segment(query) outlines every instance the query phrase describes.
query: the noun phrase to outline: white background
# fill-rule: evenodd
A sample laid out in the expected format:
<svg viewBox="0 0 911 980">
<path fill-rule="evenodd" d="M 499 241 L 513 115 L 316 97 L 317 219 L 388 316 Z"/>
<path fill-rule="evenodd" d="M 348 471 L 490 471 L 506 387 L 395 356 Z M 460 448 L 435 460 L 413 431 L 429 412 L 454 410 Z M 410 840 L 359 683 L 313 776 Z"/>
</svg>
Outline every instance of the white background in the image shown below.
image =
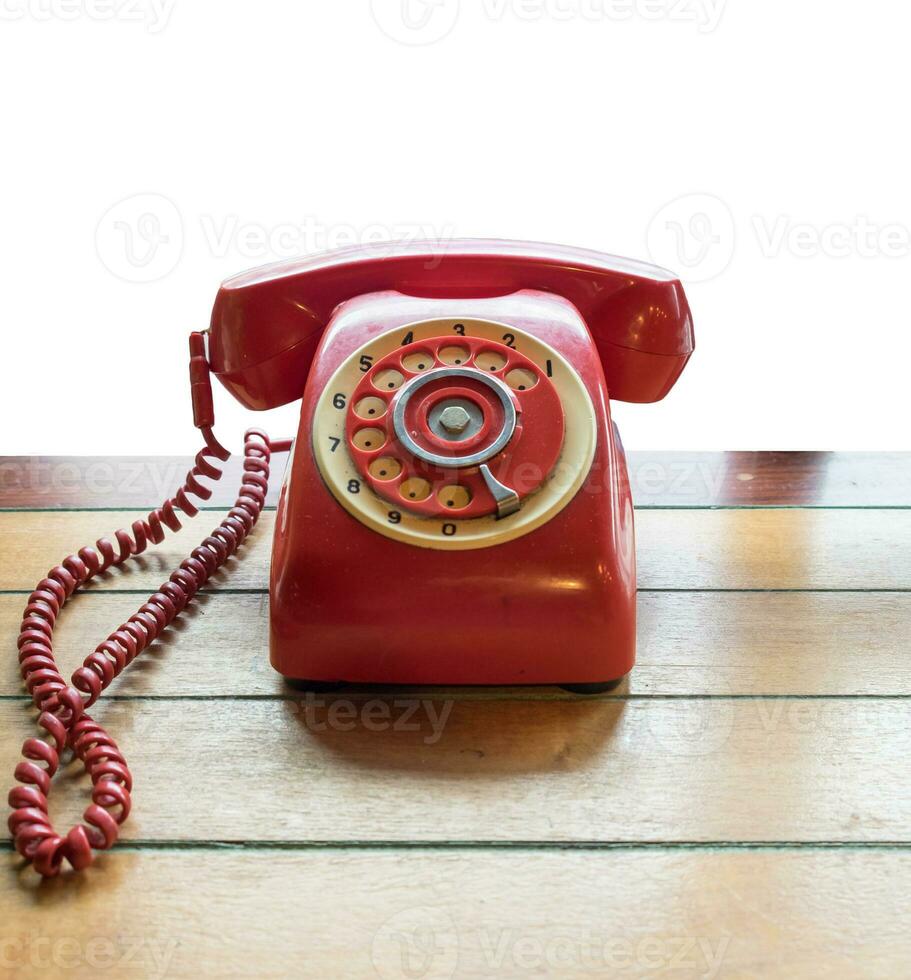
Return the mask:
<svg viewBox="0 0 911 980">
<path fill-rule="evenodd" d="M 658 261 L 683 275 L 696 321 L 697 350 L 677 387 L 662 404 L 614 407 L 628 448 L 908 449 L 909 273 L 911 266 L 907 44 L 911 31 L 911 6 L 883 0 L 473 0 L 245 0 L 0 0 L 0 79 L 3 97 L 2 208 L 2 453 L 175 453 L 196 448 L 187 392 L 186 334 L 205 326 L 219 280 L 246 267 L 335 244 L 413 235 L 507 237 L 562 242 Z M 256 418 L 217 390 L 218 433 L 233 448 L 251 421 L 281 435 L 295 431 L 295 407 Z"/>
</svg>

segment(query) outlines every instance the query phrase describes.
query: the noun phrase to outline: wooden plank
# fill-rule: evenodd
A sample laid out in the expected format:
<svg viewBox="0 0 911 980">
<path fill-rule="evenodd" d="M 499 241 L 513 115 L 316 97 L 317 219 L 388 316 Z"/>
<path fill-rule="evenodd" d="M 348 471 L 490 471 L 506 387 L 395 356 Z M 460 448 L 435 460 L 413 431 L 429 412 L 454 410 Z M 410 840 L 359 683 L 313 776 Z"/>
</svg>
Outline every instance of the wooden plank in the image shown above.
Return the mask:
<svg viewBox="0 0 911 980">
<path fill-rule="evenodd" d="M 117 511 L 89 512 L 45 511 L 24 513 L 12 512 L 0 513 L 0 590 L 31 590 L 52 566 L 83 546 L 93 544 L 98 536 L 108 536 L 113 542 L 113 532 L 144 516 L 141 512 Z M 205 511 L 194 519 L 186 519 L 180 532 L 170 534 L 160 546 L 149 546 L 147 552 L 90 584 L 92 589 L 128 589 L 155 590 L 173 570 L 219 523 L 226 513 Z M 209 588 L 267 589 L 268 567 L 274 518 L 274 511 L 262 515 L 258 526 L 246 543 L 242 552 L 233 558 L 210 580 Z"/>
<path fill-rule="evenodd" d="M 748 506 L 882 507 L 911 505 L 911 452 L 665 452 L 631 451 L 627 457 L 635 505 L 639 507 Z"/>
<path fill-rule="evenodd" d="M 44 978 L 53 970 L 77 978 L 112 974 L 122 978 L 223 976 L 360 978 L 557 976 L 568 979 L 594 976 L 751 977 L 901 977 L 911 961 L 911 933 L 906 898 L 911 886 L 911 855 L 905 852 L 527 852 L 346 852 L 262 853 L 118 852 L 102 857 L 79 884 L 61 878 L 41 884 L 27 871 L 0 879 L 0 902 L 8 910 L 3 929 L 3 954 L 10 976 Z"/>
<path fill-rule="evenodd" d="M 384 841 L 908 841 L 911 837 L 911 795 L 908 791 L 907 760 L 911 751 L 911 699 L 658 699 L 598 701 L 454 700 L 391 694 L 364 701 L 341 696 L 277 700 L 106 701 L 92 712 L 119 740 L 135 778 L 134 814 L 124 829 L 126 838 L 155 840 Z M 11 774 L 22 739 L 34 731 L 33 710 L 21 701 L 0 701 L 0 772 Z M 85 778 L 77 777 L 78 765 L 58 778 L 53 812 L 77 818 L 85 803 Z"/>
<path fill-rule="evenodd" d="M 14 855 L 0 887 L 0 971 L 23 977 L 52 969 L 86 977 L 114 967 L 118 976 L 241 975 L 404 976 L 428 949 L 459 976 L 592 975 L 903 975 L 911 954 L 906 896 L 911 882 L 911 848 L 880 850 L 878 842 L 911 842 L 911 802 L 905 777 L 911 730 L 907 645 L 911 600 L 911 511 L 641 511 L 637 516 L 641 586 L 638 669 L 620 697 L 579 700 L 545 689 L 374 692 L 359 688 L 316 703 L 289 696 L 267 664 L 267 576 L 272 514 L 219 589 L 250 589 L 250 594 L 212 594 L 110 690 L 133 700 L 102 703 L 94 711 L 120 741 L 136 777 L 135 813 L 124 829 L 126 847 L 104 858 L 80 880 L 39 884 Z M 142 599 L 122 589 L 152 589 L 220 517 L 212 512 L 189 524 L 186 533 L 76 599 L 59 623 L 59 652 L 71 667 Z M 96 535 L 133 518 L 129 513 L 0 514 L 0 588 L 29 590 L 49 566 Z M 34 731 L 34 711 L 23 701 L 12 655 L 1 672 L 0 736 L 0 771 L 11 773 L 22 739 Z M 800 483 L 806 473 L 837 472 L 833 465 L 763 467 L 765 456 L 751 470 L 731 471 L 718 485 L 762 486 L 774 470 L 794 503 L 812 503 L 830 491 Z M 61 825 L 78 818 L 85 804 L 86 779 L 71 765 L 55 779 L 54 812 Z M 24 596 L 0 595 L 0 636 L 11 651 Z M 847 842 L 848 847 L 742 850 L 742 841 Z M 859 490 L 886 505 L 896 500 L 870 474 Z M 454 841 L 508 843 L 509 850 L 436 847 Z M 552 850 L 575 842 L 620 843 L 619 849 Z M 417 849 L 364 848 L 383 841 L 421 843 Z M 674 843 L 720 842 L 721 847 L 679 848 Z M 314 840 L 345 845 L 313 850 Z M 211 841 L 237 842 L 219 851 Z"/>
<path fill-rule="evenodd" d="M 911 593 L 643 593 L 639 595 L 638 664 L 620 695 L 853 695 L 911 695 L 906 645 L 911 632 Z M 166 636 L 141 658 L 109 689 L 115 696 L 282 696 L 290 693 L 268 663 L 268 596 L 263 594 L 202 595 Z M 134 612 L 143 597 L 114 591 L 77 594 L 58 621 L 55 648 L 60 664 L 70 673 L 99 641 Z M 25 596 L 0 595 L 0 645 L 14 652 Z M 469 689 L 446 689 L 447 697 L 572 697 L 554 688 Z M 22 691 L 16 660 L 11 654 L 0 662 L 0 695 L 16 695 Z M 370 697 L 369 689 L 352 688 L 352 696 Z"/>
<path fill-rule="evenodd" d="M 640 589 L 840 589 L 899 590 L 911 587 L 911 509 L 823 510 L 791 509 L 735 509 L 727 510 L 644 510 L 637 515 L 637 547 Z M 46 571 L 69 553 L 141 516 L 138 512 L 44 512 L 0 512 L 0 539 L 3 559 L 0 568 L 0 590 L 30 590 Z M 91 587 L 102 589 L 155 589 L 223 516 L 220 512 L 206 512 L 156 548 Z M 264 514 L 242 557 L 238 556 L 209 582 L 212 589 L 266 589 L 274 512 Z"/>
<path fill-rule="evenodd" d="M 685 452 L 631 451 L 627 458 L 636 506 L 687 507 L 712 506 L 911 506 L 911 452 Z M 35 456 L 27 457 L 0 457 L 0 508 L 149 508 L 156 506 L 178 486 L 192 462 L 192 457 L 71 457 Z M 227 462 L 223 479 L 214 485 L 213 505 L 227 507 L 233 502 L 240 479 L 241 461 L 238 455 Z M 277 456 L 269 498 L 270 505 L 275 505 L 285 459 Z"/>
</svg>

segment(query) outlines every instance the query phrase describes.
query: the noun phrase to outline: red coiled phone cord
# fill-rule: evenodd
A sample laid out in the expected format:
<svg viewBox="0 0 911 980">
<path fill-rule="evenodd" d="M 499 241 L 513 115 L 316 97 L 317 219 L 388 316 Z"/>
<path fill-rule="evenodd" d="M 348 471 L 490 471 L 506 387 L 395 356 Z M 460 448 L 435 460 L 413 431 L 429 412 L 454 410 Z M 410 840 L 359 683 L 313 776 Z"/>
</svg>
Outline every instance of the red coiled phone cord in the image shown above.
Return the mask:
<svg viewBox="0 0 911 980">
<path fill-rule="evenodd" d="M 214 574 L 232 556 L 256 524 L 265 503 L 271 453 L 289 450 L 292 441 L 271 442 L 265 433 L 251 428 L 245 436 L 242 486 L 233 507 L 215 530 L 196 548 L 133 616 L 106 638 L 73 674 L 69 686 L 59 671 L 53 655 L 52 640 L 56 619 L 68 598 L 89 579 L 144 552 L 149 542 L 160 544 L 167 532 L 181 529 L 178 509 L 191 518 L 199 512 L 190 495 L 206 501 L 213 493 L 198 478 L 219 479 L 223 472 L 212 460 L 226 461 L 231 454 L 218 443 L 208 425 L 200 425 L 206 443 L 177 493 L 146 518 L 115 532 L 116 545 L 104 537 L 55 566 L 29 596 L 18 641 L 20 670 L 26 687 L 40 713 L 37 722 L 49 740 L 34 736 L 26 740 L 14 776 L 20 783 L 9 792 L 9 826 L 17 850 L 43 877 L 55 876 L 65 859 L 78 871 L 92 862 L 95 851 L 111 848 L 130 810 L 131 776 L 125 759 L 111 736 L 85 712 L 114 678 L 163 632 Z M 91 803 L 82 814 L 86 823 L 75 825 L 63 837 L 54 830 L 48 812 L 48 794 L 63 751 L 67 746 L 80 759 L 92 781 Z"/>
</svg>

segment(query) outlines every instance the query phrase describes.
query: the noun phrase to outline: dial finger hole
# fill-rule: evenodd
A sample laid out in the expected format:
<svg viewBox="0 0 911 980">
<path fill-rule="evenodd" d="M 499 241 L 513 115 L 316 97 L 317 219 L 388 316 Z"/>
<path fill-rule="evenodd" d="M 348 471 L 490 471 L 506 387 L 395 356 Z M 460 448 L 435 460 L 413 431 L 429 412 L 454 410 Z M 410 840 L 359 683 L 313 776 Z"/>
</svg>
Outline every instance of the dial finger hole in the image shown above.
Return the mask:
<svg viewBox="0 0 911 980">
<path fill-rule="evenodd" d="M 358 401 L 355 406 L 354 410 L 356 415 L 361 418 L 367 420 L 373 420 L 381 418 L 386 412 L 386 404 L 382 399 L 372 396 L 368 396 Z"/>
<path fill-rule="evenodd" d="M 438 355 L 439 359 L 444 363 L 450 365 L 461 365 L 467 363 L 470 357 L 470 353 L 465 347 L 451 345 L 445 346 L 439 350 Z"/>
<path fill-rule="evenodd" d="M 456 510 L 466 507 L 470 503 L 472 498 L 470 490 L 466 487 L 457 485 L 447 485 L 440 489 L 437 494 L 438 501 L 446 508 Z"/>
<path fill-rule="evenodd" d="M 374 428 L 370 427 L 361 429 L 355 434 L 352 440 L 356 448 L 365 451 L 373 451 L 379 449 L 386 442 L 386 435 L 384 431 L 378 428 Z"/>
<path fill-rule="evenodd" d="M 430 369 L 434 364 L 434 357 L 429 351 L 419 351 L 406 355 L 402 360 L 402 364 L 404 368 L 410 372 L 419 373 Z"/>
<path fill-rule="evenodd" d="M 371 380 L 376 388 L 385 391 L 397 390 L 402 384 L 404 380 L 404 376 L 399 372 L 393 369 L 388 369 L 377 372 Z"/>
<path fill-rule="evenodd" d="M 532 371 L 524 368 L 517 368 L 512 370 L 505 375 L 505 380 L 508 385 L 515 390 L 522 391 L 532 388 L 537 384 L 538 378 L 536 374 Z"/>
<path fill-rule="evenodd" d="M 431 494 L 431 486 L 429 482 L 418 477 L 413 477 L 403 482 L 399 488 L 400 495 L 407 501 L 423 501 Z"/>
<path fill-rule="evenodd" d="M 394 458 L 390 457 L 379 457 L 371 462 L 368 467 L 368 471 L 370 475 L 379 480 L 390 480 L 396 478 L 401 472 L 402 468 L 400 462 Z"/>
<path fill-rule="evenodd" d="M 482 370 L 486 371 L 495 372 L 503 368 L 506 363 L 506 357 L 498 352 L 490 350 L 479 353 L 475 360 L 476 366 Z"/>
</svg>

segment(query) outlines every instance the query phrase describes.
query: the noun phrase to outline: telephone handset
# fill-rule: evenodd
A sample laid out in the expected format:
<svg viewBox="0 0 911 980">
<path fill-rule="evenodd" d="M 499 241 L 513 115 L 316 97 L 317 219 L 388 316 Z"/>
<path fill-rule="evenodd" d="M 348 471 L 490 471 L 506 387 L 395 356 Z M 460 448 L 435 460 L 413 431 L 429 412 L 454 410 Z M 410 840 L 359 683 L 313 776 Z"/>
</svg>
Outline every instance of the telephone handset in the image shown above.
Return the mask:
<svg viewBox="0 0 911 980">
<path fill-rule="evenodd" d="M 45 737 L 27 739 L 9 798 L 15 847 L 43 876 L 55 875 L 66 859 L 77 870 L 113 844 L 130 808 L 131 773 L 113 739 L 85 712 L 120 671 L 156 639 L 251 532 L 264 506 L 272 452 L 291 451 L 276 515 L 270 585 L 270 650 L 272 665 L 293 684 L 309 688 L 352 682 L 406 684 L 557 684 L 581 693 L 610 690 L 632 669 L 635 649 L 635 566 L 632 502 L 622 445 L 610 418 L 609 399 L 652 402 L 669 392 L 693 350 L 692 321 L 681 284 L 673 275 L 655 267 L 586 250 L 519 242 L 467 240 L 358 247 L 252 270 L 221 284 L 208 331 L 190 335 L 190 370 L 194 420 L 206 441 L 180 490 L 144 520 L 70 556 L 48 573 L 28 599 L 19 640 L 19 665 Z M 218 479 L 228 452 L 215 440 L 211 373 L 248 408 L 265 409 L 303 399 L 297 439 L 275 442 L 256 429 L 245 435 L 243 485 L 230 513 L 132 617 L 98 646 L 66 683 L 52 655 L 53 626 L 64 603 L 85 581 L 158 543 L 212 493 L 201 479 Z M 67 746 L 81 759 L 94 785 L 83 823 L 59 835 L 47 815 L 51 779 Z"/>
</svg>

